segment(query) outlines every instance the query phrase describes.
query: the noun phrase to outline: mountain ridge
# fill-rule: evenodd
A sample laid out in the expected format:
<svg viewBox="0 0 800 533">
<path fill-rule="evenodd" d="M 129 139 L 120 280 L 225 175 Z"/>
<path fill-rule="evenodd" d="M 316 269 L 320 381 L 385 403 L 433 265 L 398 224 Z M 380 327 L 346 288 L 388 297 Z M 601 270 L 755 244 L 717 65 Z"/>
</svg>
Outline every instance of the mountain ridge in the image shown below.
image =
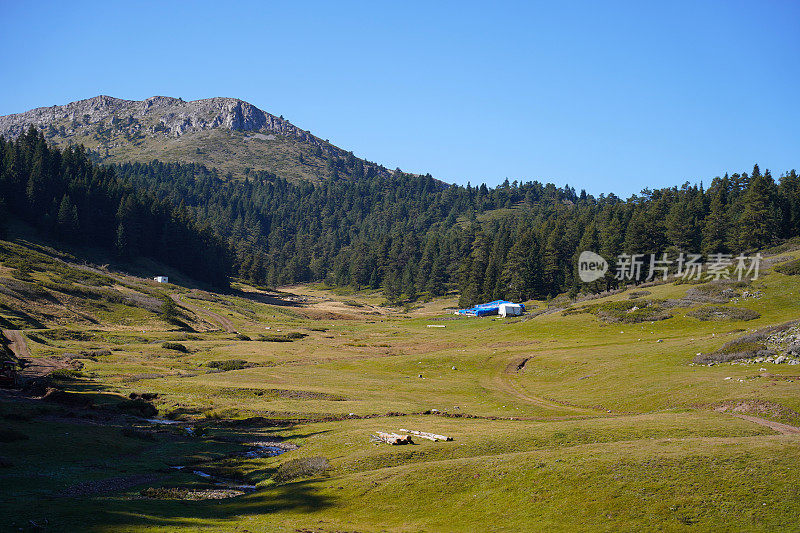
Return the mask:
<svg viewBox="0 0 800 533">
<path fill-rule="evenodd" d="M 67 104 L 36 108 L 23 112 L 0 117 L 0 134 L 10 137 L 16 137 L 32 125 L 44 129 L 56 121 L 66 119 L 75 121 L 89 115 L 89 123 L 94 124 L 107 117 L 109 111 L 141 115 L 155 114 L 164 125 L 164 133 L 176 136 L 189 132 L 222 127 L 236 131 L 269 132 L 295 136 L 303 140 L 325 144 L 321 139 L 283 119 L 262 110 L 250 103 L 237 98 L 215 97 L 190 101 L 166 96 L 155 96 L 142 100 L 129 100 L 103 95 L 87 99 L 74 101 Z M 177 107 L 184 112 L 176 112 Z"/>
<path fill-rule="evenodd" d="M 41 129 L 49 141 L 58 145 L 83 144 L 91 151 L 95 160 L 108 163 L 145 162 L 156 159 L 168 162 L 199 163 L 230 172 L 266 171 L 295 181 L 304 179 L 315 181 L 338 176 L 337 159 L 354 158 L 352 154 L 296 126 L 281 116 L 274 115 L 238 98 L 216 97 L 189 101 L 167 96 L 155 96 L 142 100 L 126 100 L 100 94 L 92 98 L 0 116 L 0 135 L 14 139 L 32 126 Z M 362 164 L 378 172 L 388 172 L 383 166 L 362 160 Z"/>
</svg>

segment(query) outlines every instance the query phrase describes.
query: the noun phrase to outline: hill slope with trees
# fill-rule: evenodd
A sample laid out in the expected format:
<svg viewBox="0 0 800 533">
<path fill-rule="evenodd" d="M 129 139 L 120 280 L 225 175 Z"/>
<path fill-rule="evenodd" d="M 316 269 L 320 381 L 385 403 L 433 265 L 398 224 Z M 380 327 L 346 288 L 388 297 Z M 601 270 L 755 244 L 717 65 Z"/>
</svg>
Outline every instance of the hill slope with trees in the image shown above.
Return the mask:
<svg viewBox="0 0 800 533">
<path fill-rule="evenodd" d="M 646 191 L 625 200 L 612 195 L 596 197 L 554 184 L 506 182 L 495 188 L 446 185 L 428 176 L 367 171 L 359 159 L 342 160 L 340 176 L 317 183 L 289 181 L 268 172 L 254 172 L 233 181 L 205 165 L 154 162 L 99 166 L 90 163 L 82 148 L 48 149 L 44 136 L 33 129 L 13 143 L 4 142 L 0 196 L 12 213 L 63 238 L 104 244 L 121 255 L 150 255 L 201 279 L 221 283 L 226 273 L 256 284 L 270 286 L 312 281 L 383 290 L 389 302 L 410 301 L 458 289 L 463 305 L 500 298 L 520 300 L 553 296 L 566 291 L 605 290 L 618 285 L 613 273 L 587 287 L 576 278 L 575 266 L 579 252 L 592 249 L 610 260 L 621 254 L 736 253 L 754 250 L 800 234 L 800 180 L 794 170 L 782 174 L 777 183 L 769 171 L 754 170 L 714 178 L 708 188 L 696 184 Z"/>
<path fill-rule="evenodd" d="M 174 267 L 199 280 L 218 286 L 227 286 L 229 262 L 226 245 L 211 228 L 201 225 L 185 208 L 156 198 L 151 194 L 135 189 L 131 184 L 117 178 L 114 168 L 93 164 L 82 147 L 68 147 L 63 150 L 49 146 L 41 132 L 32 128 L 13 142 L 9 142 L 0 137 L 0 214 L 16 217 L 39 229 L 44 235 L 77 245 L 89 245 L 110 251 L 123 259 L 147 256 Z"/>
</svg>

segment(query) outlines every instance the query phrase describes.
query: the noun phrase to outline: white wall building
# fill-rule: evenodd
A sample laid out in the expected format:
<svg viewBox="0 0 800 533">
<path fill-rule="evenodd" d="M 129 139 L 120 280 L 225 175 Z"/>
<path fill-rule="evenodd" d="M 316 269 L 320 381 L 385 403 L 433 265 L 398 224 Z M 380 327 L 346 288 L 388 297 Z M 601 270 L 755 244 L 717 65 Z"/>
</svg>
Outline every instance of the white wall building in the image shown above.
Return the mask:
<svg viewBox="0 0 800 533">
<path fill-rule="evenodd" d="M 522 315 L 522 306 L 518 304 L 509 303 L 500 304 L 498 311 L 498 314 L 503 317 L 512 316 L 518 316 Z"/>
<path fill-rule="evenodd" d="M 168 276 L 157 276 L 153 278 L 156 282 L 161 283 L 167 283 L 170 281 L 169 280 Z"/>
</svg>

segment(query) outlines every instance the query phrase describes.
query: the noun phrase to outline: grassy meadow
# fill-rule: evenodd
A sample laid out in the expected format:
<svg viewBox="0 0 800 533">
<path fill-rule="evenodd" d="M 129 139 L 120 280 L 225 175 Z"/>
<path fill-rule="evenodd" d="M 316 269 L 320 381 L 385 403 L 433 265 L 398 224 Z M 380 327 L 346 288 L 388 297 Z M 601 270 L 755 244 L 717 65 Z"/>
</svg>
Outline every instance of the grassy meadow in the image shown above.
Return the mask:
<svg viewBox="0 0 800 533">
<path fill-rule="evenodd" d="M 707 301 L 686 302 L 687 293 L 704 285 L 665 283 L 559 307 L 553 302 L 526 302 L 530 314 L 519 318 L 456 319 L 450 311 L 457 299 L 439 299 L 406 309 L 383 307 L 380 294 L 328 289 L 319 285 L 288 287 L 274 293 L 236 284 L 227 294 L 154 282 L 110 270 L 88 269 L 31 244 L 0 242 L 0 319 L 3 329 L 23 330 L 32 358 L 53 361 L 61 366 L 42 386 L 67 391 L 69 401 L 38 399 L 45 390 L 0 394 L 0 508 L 5 519 L 0 530 L 105 531 L 618 531 L 622 530 L 717 531 L 797 529 L 800 503 L 796 472 L 800 464 L 800 437 L 732 415 L 730 411 L 787 424 L 800 425 L 800 367 L 786 364 L 695 364 L 692 360 L 746 334 L 800 317 L 800 277 L 770 271 L 724 305 L 753 311 L 751 320 L 704 320 L 688 315 L 711 304 Z M 453 441 L 396 446 L 375 443 L 370 435 L 404 428 L 453 436 Z M 671 317 L 631 322 L 627 301 L 641 308 L 664 309 Z M 257 458 L 246 453 L 259 440 L 282 445 L 283 454 Z M 235 497 L 202 497 L 203 490 L 243 487 Z M 785 252 L 769 261 L 794 258 L 799 252 Z M 173 315 L 165 311 L 166 301 L 177 302 Z"/>
</svg>

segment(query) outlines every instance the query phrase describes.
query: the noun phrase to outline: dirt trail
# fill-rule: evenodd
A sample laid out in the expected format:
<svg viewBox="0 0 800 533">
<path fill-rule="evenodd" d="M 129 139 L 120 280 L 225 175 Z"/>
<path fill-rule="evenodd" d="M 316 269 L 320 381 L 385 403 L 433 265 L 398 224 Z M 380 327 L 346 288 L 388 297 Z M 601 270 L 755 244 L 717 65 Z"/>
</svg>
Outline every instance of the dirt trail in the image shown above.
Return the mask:
<svg viewBox="0 0 800 533">
<path fill-rule="evenodd" d="M 28 363 L 19 373 L 20 378 L 24 380 L 35 378 L 42 377 L 58 369 L 67 367 L 67 363 L 50 358 L 36 358 L 32 356 L 21 330 L 3 330 L 2 333 L 10 342 L 9 347 L 19 361 L 23 359 Z"/>
<path fill-rule="evenodd" d="M 221 315 L 185 301 L 180 298 L 180 295 L 170 294 L 173 300 L 180 305 L 200 315 L 204 315 L 210 318 L 220 326 L 228 333 L 238 333 L 234 326 L 233 322 L 228 318 Z"/>
<path fill-rule="evenodd" d="M 3 335 L 10 341 L 9 348 L 18 359 L 30 359 L 31 354 L 20 330 L 2 330 Z"/>
<path fill-rule="evenodd" d="M 497 374 L 493 377 L 493 383 L 497 389 L 519 399 L 536 406 L 548 409 L 560 411 L 566 411 L 581 414 L 593 414 L 595 415 L 604 411 L 597 409 L 579 407 L 566 404 L 531 395 L 520 385 L 514 381 L 513 377 L 522 371 L 531 358 L 529 357 L 522 360 L 516 360 L 509 363 Z"/>
<path fill-rule="evenodd" d="M 792 426 L 790 425 L 772 421 L 757 417 L 739 414 L 733 414 L 733 416 L 764 426 L 768 427 L 780 433 L 788 435 L 796 435 L 800 434 L 800 427 Z"/>
</svg>

